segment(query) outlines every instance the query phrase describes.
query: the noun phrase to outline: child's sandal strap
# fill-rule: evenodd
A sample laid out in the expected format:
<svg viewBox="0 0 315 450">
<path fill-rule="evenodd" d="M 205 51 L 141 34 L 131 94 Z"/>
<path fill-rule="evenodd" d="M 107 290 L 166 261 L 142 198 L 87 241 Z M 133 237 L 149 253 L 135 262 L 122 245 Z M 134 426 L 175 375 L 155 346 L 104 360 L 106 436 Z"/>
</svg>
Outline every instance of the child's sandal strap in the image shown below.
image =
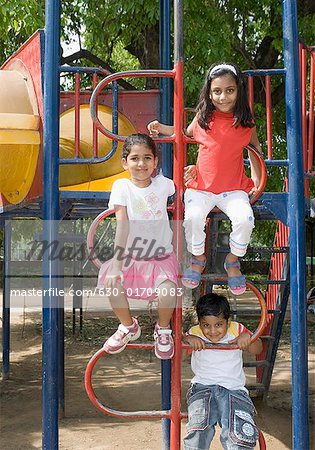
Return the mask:
<svg viewBox="0 0 315 450">
<path fill-rule="evenodd" d="M 201 267 L 205 267 L 206 263 L 206 260 L 202 261 L 195 259 L 197 258 L 192 258 L 191 261 L 191 263 Z"/>
<path fill-rule="evenodd" d="M 185 287 L 194 288 L 198 286 L 200 282 L 201 278 L 201 273 L 197 271 L 190 269 L 186 269 L 183 275 L 182 279 L 182 283 Z"/>
<path fill-rule="evenodd" d="M 225 261 L 224 266 L 225 270 L 229 268 L 236 268 L 240 269 L 240 262 L 238 261 L 233 262 L 229 262 Z"/>
</svg>

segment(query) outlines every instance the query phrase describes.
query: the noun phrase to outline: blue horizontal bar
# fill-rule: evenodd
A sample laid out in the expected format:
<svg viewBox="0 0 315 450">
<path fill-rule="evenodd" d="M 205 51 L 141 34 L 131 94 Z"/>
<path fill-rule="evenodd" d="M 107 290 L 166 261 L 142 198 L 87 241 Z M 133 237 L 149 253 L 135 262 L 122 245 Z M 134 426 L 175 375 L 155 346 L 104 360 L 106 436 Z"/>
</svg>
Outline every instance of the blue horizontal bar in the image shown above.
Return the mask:
<svg viewBox="0 0 315 450">
<path fill-rule="evenodd" d="M 108 200 L 110 196 L 110 192 L 104 191 L 60 191 L 60 195 L 61 199 L 77 199 L 75 200 L 82 199 L 99 199 Z"/>
<path fill-rule="evenodd" d="M 63 158 L 59 159 L 59 164 L 66 165 L 87 164 L 99 164 L 107 161 L 112 157 L 113 153 L 114 152 L 109 152 L 108 154 L 103 157 L 87 158 L 66 158 L 68 159 Z M 117 141 L 113 142 L 113 145 L 115 145 L 115 151 L 117 147 Z"/>
<path fill-rule="evenodd" d="M 288 166 L 289 162 L 287 159 L 283 160 L 273 160 L 268 159 L 264 160 L 266 166 Z M 244 163 L 247 165 L 249 165 L 250 164 L 249 159 L 244 159 Z"/>
<path fill-rule="evenodd" d="M 250 76 L 256 76 L 275 75 L 285 75 L 286 73 L 286 69 L 284 68 L 282 68 L 277 69 L 265 69 L 245 70 L 242 72 Z"/>
<path fill-rule="evenodd" d="M 89 67 L 73 66 L 69 66 L 63 65 L 65 66 L 59 66 L 59 72 L 62 73 L 67 73 L 65 72 L 72 73 L 96 73 L 108 75 L 110 74 L 110 72 L 106 70 L 100 68 L 94 67 Z"/>
<path fill-rule="evenodd" d="M 286 159 L 284 160 L 274 160 L 266 159 L 265 162 L 266 166 L 288 166 L 289 162 L 290 161 Z"/>
</svg>

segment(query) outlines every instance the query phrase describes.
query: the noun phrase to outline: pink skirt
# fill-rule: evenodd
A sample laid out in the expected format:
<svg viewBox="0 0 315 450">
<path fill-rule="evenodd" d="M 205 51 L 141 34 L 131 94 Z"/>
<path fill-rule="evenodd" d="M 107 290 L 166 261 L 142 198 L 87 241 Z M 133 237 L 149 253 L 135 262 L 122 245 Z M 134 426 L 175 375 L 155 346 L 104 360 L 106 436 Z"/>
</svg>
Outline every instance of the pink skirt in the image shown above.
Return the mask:
<svg viewBox="0 0 315 450">
<path fill-rule="evenodd" d="M 130 258 L 127 264 L 122 267 L 123 279 L 122 285 L 124 289 L 125 293 L 128 298 L 147 300 L 154 300 L 159 295 L 159 287 L 164 281 L 169 280 L 174 283 L 177 288 L 178 284 L 179 268 L 175 253 L 173 252 L 159 259 L 137 260 Z M 99 272 L 97 288 L 101 289 L 103 288 L 107 273 L 111 266 L 112 260 L 110 260 L 102 264 Z"/>
</svg>

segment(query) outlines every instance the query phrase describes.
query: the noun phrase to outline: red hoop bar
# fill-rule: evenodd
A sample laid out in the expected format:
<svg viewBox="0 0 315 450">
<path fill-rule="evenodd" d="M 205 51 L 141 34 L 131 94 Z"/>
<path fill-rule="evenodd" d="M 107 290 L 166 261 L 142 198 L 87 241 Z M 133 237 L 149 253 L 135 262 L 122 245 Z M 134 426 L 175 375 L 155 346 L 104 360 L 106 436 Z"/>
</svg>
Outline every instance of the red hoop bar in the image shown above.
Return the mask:
<svg viewBox="0 0 315 450">
<path fill-rule="evenodd" d="M 98 98 L 103 88 L 112 82 L 118 79 L 132 77 L 138 78 L 142 77 L 175 78 L 175 70 L 139 70 L 137 71 L 128 71 L 115 73 L 108 76 L 99 82 L 97 86 L 94 89 L 90 101 L 90 109 L 93 122 L 99 131 L 103 134 L 109 138 L 117 141 L 124 142 L 126 138 L 126 136 L 119 135 L 112 132 L 103 126 L 98 116 L 97 106 L 98 102 Z M 155 141 L 160 142 L 173 142 L 175 139 L 174 134 L 173 136 L 155 139 Z M 176 90 L 176 86 L 174 89 Z"/>
</svg>

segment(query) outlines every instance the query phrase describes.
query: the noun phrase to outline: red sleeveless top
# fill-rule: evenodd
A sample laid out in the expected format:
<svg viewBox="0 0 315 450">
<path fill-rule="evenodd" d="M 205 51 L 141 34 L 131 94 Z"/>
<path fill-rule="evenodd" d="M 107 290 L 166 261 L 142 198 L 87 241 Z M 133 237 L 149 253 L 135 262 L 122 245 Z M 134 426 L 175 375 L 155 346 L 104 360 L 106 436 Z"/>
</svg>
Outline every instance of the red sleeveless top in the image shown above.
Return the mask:
<svg viewBox="0 0 315 450">
<path fill-rule="evenodd" d="M 217 194 L 228 191 L 241 190 L 249 192 L 254 185 L 253 181 L 246 176 L 244 167 L 243 156 L 243 150 L 245 146 L 249 144 L 252 133 L 252 128 L 237 127 L 233 126 L 234 118 L 232 113 L 223 113 L 216 110 L 213 114 L 208 130 L 205 130 L 200 127 L 196 119 L 193 130 L 193 137 L 199 144 L 199 152 L 196 166 L 197 172 L 197 178 L 188 183 L 187 187 L 200 190 L 207 191 Z"/>
</svg>

